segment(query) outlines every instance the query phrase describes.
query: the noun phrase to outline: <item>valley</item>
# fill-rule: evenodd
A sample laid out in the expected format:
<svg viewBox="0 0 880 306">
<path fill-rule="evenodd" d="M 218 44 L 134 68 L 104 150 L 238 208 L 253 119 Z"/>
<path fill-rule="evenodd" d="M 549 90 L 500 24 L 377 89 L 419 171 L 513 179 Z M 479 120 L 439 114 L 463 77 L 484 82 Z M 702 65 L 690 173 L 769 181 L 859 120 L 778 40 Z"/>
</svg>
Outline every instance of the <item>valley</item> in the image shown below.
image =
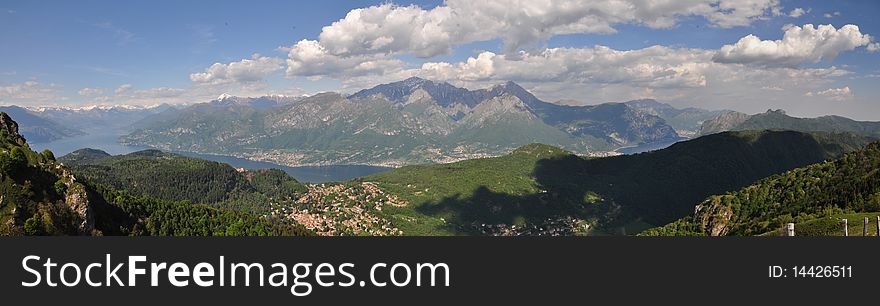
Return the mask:
<svg viewBox="0 0 880 306">
<path fill-rule="evenodd" d="M 841 117 L 795 118 L 779 110 L 750 115 L 725 110 L 679 109 L 651 99 L 577 107 L 543 102 L 512 81 L 474 91 L 414 77 L 349 94 L 325 93 L 305 97 L 272 96 L 245 98 L 224 95 L 208 103 L 144 108 L 14 109 L 31 127 L 21 131 L 57 131 L 57 138 L 39 138 L 42 142 L 26 145 L 27 150 L 45 151 L 34 168 L 57 163 L 109 208 L 125 197 L 180 208 L 189 206 L 243 215 L 287 230 L 260 230 L 254 234 L 304 233 L 322 235 L 415 235 L 567 236 L 576 235 L 761 235 L 777 230 L 784 215 L 814 225 L 820 217 L 875 211 L 871 198 L 846 198 L 845 203 L 822 204 L 822 213 L 807 205 L 784 214 L 727 220 L 693 211 L 717 213 L 739 209 L 716 195 L 729 193 L 791 171 L 835 161 L 870 149 L 880 135 L 878 123 L 856 121 Z M 96 218 L 105 224 L 129 219 L 120 229 L 102 228 L 101 234 L 194 234 L 191 228 L 131 221 L 135 213 L 126 208 L 121 211 L 102 210 L 113 217 Z M 19 232 L 27 218 L 11 213 L 17 205 L 4 205 L 10 230 Z M 63 230 L 46 224 L 38 233 L 74 233 L 73 226 Z M 202 229 L 199 234 L 220 234 Z"/>
</svg>

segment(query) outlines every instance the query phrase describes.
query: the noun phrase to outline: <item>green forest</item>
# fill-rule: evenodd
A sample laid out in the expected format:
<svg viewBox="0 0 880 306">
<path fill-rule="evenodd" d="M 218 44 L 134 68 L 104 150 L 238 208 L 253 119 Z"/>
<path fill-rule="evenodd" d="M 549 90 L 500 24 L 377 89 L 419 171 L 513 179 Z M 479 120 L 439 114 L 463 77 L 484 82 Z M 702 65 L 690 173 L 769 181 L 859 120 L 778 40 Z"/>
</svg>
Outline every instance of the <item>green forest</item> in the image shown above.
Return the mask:
<svg viewBox="0 0 880 306">
<path fill-rule="evenodd" d="M 306 187 L 280 170 L 270 169 L 240 171 L 226 164 L 154 150 L 146 150 L 118 156 L 112 156 L 102 151 L 90 149 L 81 149 L 63 157 L 59 160 L 70 168 L 77 176 L 108 187 L 126 191 L 133 195 L 148 196 L 152 198 L 171 201 L 185 201 L 233 209 L 262 215 L 268 212 L 270 203 L 289 200 L 306 191 Z"/>
<path fill-rule="evenodd" d="M 18 125 L 7 114 L 0 112 L 0 235 L 146 235 L 231 236 L 304 235 L 314 234 L 292 221 L 260 216 L 246 211 L 193 203 L 185 199 L 167 200 L 141 195 L 130 195 L 129 191 L 116 189 L 111 185 L 107 186 L 77 177 L 67 167 L 56 161 L 53 153 L 47 150 L 41 153 L 32 151 L 25 140 L 18 132 Z M 285 180 L 272 170 L 253 174 L 257 178 L 251 187 L 255 193 L 277 196 L 288 196 L 303 187 Z M 199 185 L 197 181 L 188 185 Z"/>
<path fill-rule="evenodd" d="M 723 132 L 673 144 L 670 148 L 638 154 L 598 158 L 582 157 L 556 147 L 539 144 L 526 145 L 504 156 L 433 165 L 408 166 L 341 184 L 304 185 L 278 169 L 244 170 L 220 163 L 154 150 L 148 150 L 115 156 L 93 149 L 81 149 L 56 160 L 52 151 L 33 152 L 10 117 L 0 114 L 0 235 L 173 235 L 196 236 L 342 235 L 345 228 L 363 228 L 355 234 L 400 235 L 729 235 L 777 235 L 782 223 L 795 222 L 801 235 L 838 235 L 833 224 L 843 217 L 875 217 L 880 210 L 880 143 L 870 143 L 876 139 L 846 133 L 804 132 L 776 130 Z"/>
<path fill-rule="evenodd" d="M 666 149 L 639 154 L 600 158 L 581 157 L 551 146 L 536 144 L 525 146 L 506 156 L 471 160 L 447 164 L 404 167 L 390 172 L 368 176 L 361 180 L 378 182 L 382 187 L 413 204 L 407 207 L 389 209 L 385 212 L 406 234 L 495 234 L 479 229 L 487 224 L 526 227 L 549 228 L 571 217 L 576 219 L 573 225 L 589 224 L 589 234 L 633 234 L 648 228 L 665 224 L 692 213 L 694 206 L 707 196 L 741 188 L 770 175 L 839 157 L 868 143 L 873 139 L 846 133 L 806 133 L 791 131 L 747 131 L 719 133 L 677 143 Z"/>
<path fill-rule="evenodd" d="M 819 163 L 771 176 L 737 191 L 709 197 L 698 205 L 697 213 L 664 226 L 646 231 L 643 235 L 760 235 L 779 231 L 785 223 L 795 223 L 798 234 L 820 236 L 838 234 L 839 221 L 847 215 L 854 217 L 850 222 L 861 223 L 863 217 L 876 218 L 871 214 L 854 216 L 853 213 L 867 213 L 880 211 L 880 142 L 875 142 L 858 151 L 846 154 L 840 159 Z"/>
</svg>

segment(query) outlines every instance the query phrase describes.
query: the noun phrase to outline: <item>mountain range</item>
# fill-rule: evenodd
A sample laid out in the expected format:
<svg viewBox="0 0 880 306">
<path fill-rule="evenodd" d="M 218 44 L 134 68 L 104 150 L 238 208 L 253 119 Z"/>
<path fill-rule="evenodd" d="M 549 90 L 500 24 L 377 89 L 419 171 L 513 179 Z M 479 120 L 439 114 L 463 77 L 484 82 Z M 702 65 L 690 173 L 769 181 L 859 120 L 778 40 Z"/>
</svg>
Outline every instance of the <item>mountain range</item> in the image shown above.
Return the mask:
<svg viewBox="0 0 880 306">
<path fill-rule="evenodd" d="M 559 105 L 542 101 L 515 83 L 509 82 L 486 89 L 470 90 L 443 83 L 416 78 L 410 78 L 402 81 L 381 85 L 346 96 L 336 93 L 325 93 L 293 99 L 270 105 L 255 105 L 261 98 L 243 103 L 223 103 L 228 98 L 195 105 L 178 111 L 151 116 L 137 125 L 137 130 L 123 138 L 124 143 L 150 146 L 163 149 L 232 155 L 289 165 L 364 164 L 392 166 L 425 163 L 439 163 L 505 154 L 520 146 L 535 142 L 552 144 L 580 154 L 596 154 L 609 152 L 618 148 L 661 142 L 672 142 L 682 139 L 663 118 L 624 103 L 610 103 L 588 106 Z"/>
<path fill-rule="evenodd" d="M 848 132 L 868 136 L 876 137 L 880 136 L 880 122 L 858 121 L 839 116 L 823 116 L 815 118 L 800 118 L 787 115 L 785 110 L 767 110 L 766 112 L 752 115 L 736 112 L 728 112 L 709 120 L 703 122 L 699 135 L 706 135 L 726 131 L 760 130 L 767 129 L 793 130 L 800 131 Z"/>
<path fill-rule="evenodd" d="M 20 133 L 32 143 L 43 143 L 84 134 L 81 130 L 57 123 L 49 119 L 45 118 L 34 112 L 25 108 L 14 106 L 0 106 L 0 112 L 5 112 L 10 116 L 16 118 L 17 122 L 20 122 Z"/>
<path fill-rule="evenodd" d="M 98 131 L 105 132 L 109 130 L 126 131 L 130 128 L 132 124 L 145 118 L 175 108 L 167 104 L 162 104 L 158 105 L 145 107 L 131 106 L 97 106 L 77 108 L 59 107 L 38 107 L 29 109 L 33 114 L 57 124 L 90 133 Z M 24 122 L 22 125 L 27 126 Z"/>
<path fill-rule="evenodd" d="M 590 235 L 642 233 L 648 235 L 741 235 L 772 234 L 784 222 L 798 222 L 804 235 L 836 235 L 830 219 L 849 217 L 877 217 L 869 212 L 880 209 L 877 179 L 878 148 L 877 138 L 845 132 L 806 132 L 775 130 L 721 132 L 700 137 L 647 153 L 597 158 L 582 157 L 564 149 L 542 144 L 528 144 L 500 157 L 474 159 L 445 164 L 408 166 L 346 182 L 331 184 L 301 184 L 279 170 L 237 170 L 225 164 L 153 150 L 114 156 L 99 150 L 82 149 L 55 160 L 51 151 L 33 152 L 18 131 L 17 123 L 0 111 L 0 235 L 310 235 L 314 232 L 321 235 Z"/>
<path fill-rule="evenodd" d="M 629 154 L 661 149 L 680 141 L 717 132 L 772 129 L 804 131 L 849 132 L 867 136 L 880 136 L 880 123 L 855 121 L 844 117 L 795 118 L 779 110 L 752 115 L 726 110 L 707 110 L 696 108 L 679 108 L 650 99 L 582 106 L 544 102 L 512 81 L 487 88 L 473 90 L 419 78 L 378 85 L 346 96 L 338 93 L 322 93 L 311 96 L 288 96 L 278 95 L 249 98 L 224 94 L 209 102 L 180 106 L 129 107 L 117 106 L 77 108 L 49 107 L 30 108 L 6 107 L 7 111 L 21 118 L 23 135 L 36 144 L 83 134 L 112 132 L 111 139 L 123 134 L 120 140 L 123 144 L 153 147 L 165 150 L 226 155 L 290 166 L 329 165 L 371 165 L 396 167 L 413 164 L 445 163 L 468 159 L 504 155 L 521 146 L 531 143 L 543 143 L 559 147 L 579 155 L 598 156 Z"/>
</svg>

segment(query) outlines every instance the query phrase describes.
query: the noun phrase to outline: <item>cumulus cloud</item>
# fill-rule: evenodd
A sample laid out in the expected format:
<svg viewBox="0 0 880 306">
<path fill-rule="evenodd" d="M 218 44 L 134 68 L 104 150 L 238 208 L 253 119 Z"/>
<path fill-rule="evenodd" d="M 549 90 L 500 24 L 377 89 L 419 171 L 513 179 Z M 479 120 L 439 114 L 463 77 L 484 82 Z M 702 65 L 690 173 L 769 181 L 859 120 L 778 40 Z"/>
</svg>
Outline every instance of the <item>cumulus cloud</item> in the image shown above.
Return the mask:
<svg viewBox="0 0 880 306">
<path fill-rule="evenodd" d="M 706 86 L 706 79 L 703 72 L 710 63 L 711 52 L 697 49 L 674 49 L 662 46 L 656 46 L 635 50 L 622 51 L 603 46 L 596 46 L 591 48 L 552 48 L 537 52 L 521 52 L 515 56 L 498 55 L 491 52 L 484 52 L 463 62 L 455 64 L 445 63 L 424 63 L 421 68 L 421 75 L 436 79 L 453 79 L 465 81 L 505 80 L 536 82 L 564 82 L 606 84 L 627 83 L 636 86 L 689 88 Z"/>
<path fill-rule="evenodd" d="M 804 8 L 796 8 L 789 12 L 788 16 L 793 18 L 797 18 L 807 13 L 809 11 L 802 9 Z"/>
<path fill-rule="evenodd" d="M 79 95 L 84 96 L 90 96 L 99 95 L 103 94 L 105 90 L 102 88 L 94 88 L 87 87 L 80 89 L 78 92 Z"/>
<path fill-rule="evenodd" d="M 428 10 L 415 6 L 398 6 L 390 3 L 352 10 L 345 17 L 322 29 L 318 42 L 328 53 L 339 56 L 347 56 L 371 54 L 408 53 L 421 57 L 431 57 L 449 52 L 453 46 L 470 42 L 497 39 L 503 40 L 506 52 L 514 52 L 521 46 L 540 41 L 556 35 L 579 33 L 612 33 L 616 31 L 614 25 L 628 23 L 640 24 L 653 28 L 668 28 L 676 25 L 679 18 L 689 16 L 701 16 L 714 26 L 723 27 L 745 26 L 757 19 L 765 18 L 780 8 L 777 0 L 734 1 L 730 0 L 687 1 L 665 0 L 648 1 L 622 0 L 590 1 L 570 0 L 500 0 L 492 1 L 446 0 L 444 4 Z"/>
<path fill-rule="evenodd" d="M 278 58 L 262 56 L 258 54 L 254 54 L 252 58 L 226 64 L 220 63 L 215 63 L 201 73 L 194 73 L 189 76 L 191 80 L 198 83 L 217 84 L 222 84 L 237 83 L 244 84 L 262 81 L 267 76 L 275 71 L 283 69 L 283 60 Z"/>
<path fill-rule="evenodd" d="M 848 86 L 844 87 L 838 88 L 831 88 L 824 90 L 816 92 L 809 91 L 804 95 L 810 97 L 818 96 L 827 98 L 833 101 L 843 101 L 848 100 L 853 98 L 854 96 L 852 92 Z"/>
<path fill-rule="evenodd" d="M 329 76 L 334 77 L 345 76 L 349 77 L 370 74 L 383 74 L 400 69 L 405 65 L 402 61 L 383 55 L 366 55 L 340 56 L 331 53 L 316 40 L 301 40 L 288 49 L 287 68 L 286 72 L 288 76 Z"/>
<path fill-rule="evenodd" d="M 762 40 L 758 37 L 751 34 L 742 38 L 736 43 L 732 45 L 724 45 L 714 56 L 715 61 L 723 63 L 735 63 L 752 64 L 768 66 L 795 66 L 809 62 L 814 63 L 824 60 L 832 60 L 841 52 L 853 50 L 858 47 L 869 45 L 872 39 L 870 35 L 861 33 L 858 26 L 849 24 L 838 29 L 831 25 L 822 25 L 815 27 L 811 24 L 807 24 L 802 27 L 789 25 L 783 28 L 785 32 L 782 40 Z"/>
<path fill-rule="evenodd" d="M 866 50 L 870 52 L 875 52 L 879 50 L 880 50 L 880 43 L 871 43 L 867 45 Z"/>
</svg>

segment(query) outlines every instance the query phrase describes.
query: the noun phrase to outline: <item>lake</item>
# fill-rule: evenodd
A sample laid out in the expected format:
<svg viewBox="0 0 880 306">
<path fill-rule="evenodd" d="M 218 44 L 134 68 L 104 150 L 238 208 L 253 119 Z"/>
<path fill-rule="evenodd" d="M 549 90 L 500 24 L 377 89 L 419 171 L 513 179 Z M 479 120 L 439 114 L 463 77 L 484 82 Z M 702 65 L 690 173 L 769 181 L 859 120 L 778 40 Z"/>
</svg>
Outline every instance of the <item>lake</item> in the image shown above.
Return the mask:
<svg viewBox="0 0 880 306">
<path fill-rule="evenodd" d="M 256 161 L 230 156 L 184 152 L 173 152 L 172 153 L 214 161 L 228 164 L 236 168 L 255 169 L 276 168 L 284 171 L 297 180 L 304 182 L 316 183 L 344 181 L 363 176 L 390 170 L 394 168 L 362 165 L 341 165 L 292 167 L 266 162 Z M 67 138 L 51 142 L 30 144 L 31 148 L 38 152 L 47 149 L 51 150 L 56 156 L 60 157 L 82 148 L 90 148 L 102 150 L 113 155 L 127 154 L 133 152 L 153 148 L 142 146 L 128 146 L 120 144 L 117 140 L 123 133 L 119 131 L 94 131 L 86 135 Z"/>
<path fill-rule="evenodd" d="M 627 147 L 617 149 L 616 152 L 628 155 L 641 153 L 663 149 L 664 149 L 676 143 L 688 139 L 684 138 L 679 138 L 679 139 L 649 143 L 642 144 L 637 146 Z"/>
</svg>

